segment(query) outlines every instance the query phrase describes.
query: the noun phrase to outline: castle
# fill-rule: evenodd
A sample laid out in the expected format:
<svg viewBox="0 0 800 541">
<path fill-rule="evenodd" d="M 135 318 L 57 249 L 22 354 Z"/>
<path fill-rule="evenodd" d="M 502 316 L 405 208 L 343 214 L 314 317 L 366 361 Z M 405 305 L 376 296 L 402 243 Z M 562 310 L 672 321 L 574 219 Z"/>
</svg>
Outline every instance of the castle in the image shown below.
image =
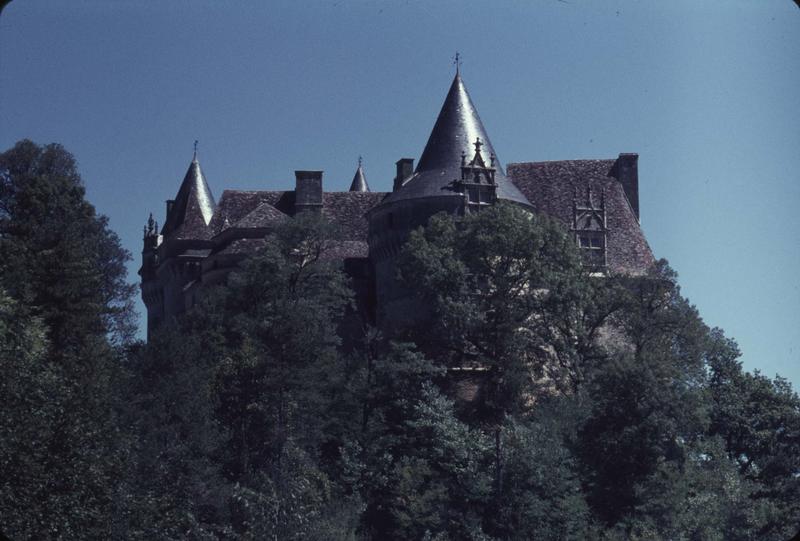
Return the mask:
<svg viewBox="0 0 800 541">
<path fill-rule="evenodd" d="M 391 192 L 370 192 L 360 161 L 348 192 L 324 192 L 321 171 L 297 171 L 294 191 L 251 191 L 225 190 L 215 202 L 195 155 L 174 200 L 167 201 L 166 218 L 160 231 L 151 216 L 145 228 L 140 274 L 143 300 L 147 308 L 148 331 L 192 306 L 202 288 L 224 282 L 227 274 L 264 244 L 264 237 L 278 224 L 304 211 L 318 212 L 340 229 L 341 237 L 330 256 L 340 259 L 352 281 L 360 310 L 370 322 L 401 321 L 409 312 L 409 295 L 395 280 L 395 258 L 410 232 L 440 211 L 458 215 L 474 212 L 501 199 L 533 211 L 545 213 L 563 224 L 584 255 L 585 262 L 598 272 L 611 271 L 642 275 L 655 260 L 639 225 L 638 155 L 624 153 L 613 159 L 510 163 L 504 171 L 458 71 L 415 169 L 411 158 L 399 159 Z"/>
</svg>

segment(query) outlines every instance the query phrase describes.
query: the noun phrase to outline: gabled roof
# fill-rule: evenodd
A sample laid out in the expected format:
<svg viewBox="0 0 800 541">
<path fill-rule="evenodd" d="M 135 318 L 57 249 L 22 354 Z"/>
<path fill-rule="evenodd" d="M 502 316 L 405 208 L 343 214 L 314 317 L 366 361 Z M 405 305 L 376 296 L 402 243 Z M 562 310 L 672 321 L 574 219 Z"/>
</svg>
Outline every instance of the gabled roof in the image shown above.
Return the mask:
<svg viewBox="0 0 800 541">
<path fill-rule="evenodd" d="M 230 227 L 242 229 L 269 227 L 294 214 L 294 191 L 252 191 L 224 190 L 209 229 L 215 235 Z M 386 196 L 386 192 L 350 192 L 323 192 L 323 202 L 322 213 L 329 221 L 340 229 L 343 239 L 350 240 L 366 241 L 368 224 L 364 215 L 371 208 L 375 206 Z"/>
<path fill-rule="evenodd" d="M 280 211 L 270 203 L 265 201 L 260 204 L 256 208 L 232 226 L 240 229 L 259 228 L 263 228 L 275 225 L 281 223 L 286 220 L 289 216 Z"/>
<path fill-rule="evenodd" d="M 199 163 L 195 157 L 192 161 L 176 196 L 172 209 L 167 218 L 162 229 L 162 235 L 180 239 L 205 239 L 209 237 L 208 227 L 214 214 L 216 206 L 213 196 L 204 177 Z"/>
<path fill-rule="evenodd" d="M 350 192 L 369 192 L 370 190 L 365 177 L 362 166 L 359 159 L 359 164 L 354 176 L 353 180 L 349 189 Z"/>
<path fill-rule="evenodd" d="M 240 221 L 262 204 L 266 203 L 274 207 L 279 211 L 285 214 L 291 214 L 294 207 L 294 193 L 290 191 L 259 191 L 225 190 L 222 195 L 213 218 L 209 227 L 213 234 L 216 234 Z"/>
<path fill-rule="evenodd" d="M 614 271 L 632 274 L 643 274 L 655 260 L 622 185 L 614 176 L 616 159 L 600 160 L 577 160 L 542 162 L 512 163 L 508 165 L 508 175 L 533 205 L 534 209 L 564 223 L 568 229 L 573 225 L 573 202 L 577 194 L 579 205 L 584 201 L 588 188 L 598 198 L 604 193 L 608 231 L 607 260 L 609 268 Z"/>
<path fill-rule="evenodd" d="M 486 162 L 494 155 L 495 178 L 498 198 L 517 202 L 526 205 L 530 204 L 525 197 L 507 178 L 493 148 L 489 137 L 474 106 L 460 75 L 457 73 L 452 83 L 414 174 L 401 187 L 386 198 L 386 203 L 400 200 L 451 195 L 463 197 L 452 189 L 452 182 L 461 178 L 462 154 L 469 160 L 475 155 L 475 143 L 478 137 L 483 144 L 481 152 Z"/>
</svg>

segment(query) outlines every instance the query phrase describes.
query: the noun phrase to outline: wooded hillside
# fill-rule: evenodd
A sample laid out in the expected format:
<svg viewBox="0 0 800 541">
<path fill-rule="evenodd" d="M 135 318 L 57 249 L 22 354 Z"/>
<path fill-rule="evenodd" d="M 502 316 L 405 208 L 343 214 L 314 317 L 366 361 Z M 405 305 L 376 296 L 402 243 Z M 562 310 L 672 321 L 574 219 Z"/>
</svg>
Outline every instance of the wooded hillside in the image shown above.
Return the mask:
<svg viewBox="0 0 800 541">
<path fill-rule="evenodd" d="M 662 260 L 645 276 L 590 276 L 566 232 L 546 219 L 504 203 L 458 220 L 440 214 L 412 235 L 402 255 L 399 274 L 428 310 L 423 325 L 396 332 L 364 327 L 353 348 L 342 348 L 337 325 L 351 307 L 352 295 L 340 265 L 323 255 L 337 231 L 310 213 L 289 221 L 268 235 L 265 249 L 229 278 L 228 286 L 209 291 L 188 314 L 160 328 L 146 345 L 133 340 L 132 288 L 123 267 L 130 255 L 87 200 L 74 159 L 63 147 L 22 141 L 0 156 L 0 531 L 11 539 L 347 539 L 506 540 L 616 539 L 786 540 L 800 531 L 800 400 L 787 381 L 744 372 L 735 342 L 718 329 L 710 329 L 680 292 L 675 272 Z"/>
</svg>

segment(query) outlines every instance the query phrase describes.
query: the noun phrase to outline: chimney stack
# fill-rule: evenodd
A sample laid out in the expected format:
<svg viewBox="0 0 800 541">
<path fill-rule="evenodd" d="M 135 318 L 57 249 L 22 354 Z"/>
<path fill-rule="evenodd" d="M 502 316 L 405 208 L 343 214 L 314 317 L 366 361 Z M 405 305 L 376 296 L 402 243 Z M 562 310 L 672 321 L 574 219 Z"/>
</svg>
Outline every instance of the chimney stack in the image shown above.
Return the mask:
<svg viewBox="0 0 800 541">
<path fill-rule="evenodd" d="M 639 209 L 638 178 L 638 154 L 634 153 L 620 153 L 614 168 L 614 175 L 622 185 L 628 200 L 638 221 L 640 216 Z"/>
<path fill-rule="evenodd" d="M 393 191 L 397 191 L 407 179 L 411 177 L 413 173 L 413 164 L 414 160 L 410 158 L 402 158 L 396 162 L 396 176 L 394 180 Z"/>
<path fill-rule="evenodd" d="M 306 210 L 311 210 L 320 211 L 323 205 L 322 193 L 322 171 L 295 171 L 296 180 L 295 199 L 295 214 Z"/>
</svg>

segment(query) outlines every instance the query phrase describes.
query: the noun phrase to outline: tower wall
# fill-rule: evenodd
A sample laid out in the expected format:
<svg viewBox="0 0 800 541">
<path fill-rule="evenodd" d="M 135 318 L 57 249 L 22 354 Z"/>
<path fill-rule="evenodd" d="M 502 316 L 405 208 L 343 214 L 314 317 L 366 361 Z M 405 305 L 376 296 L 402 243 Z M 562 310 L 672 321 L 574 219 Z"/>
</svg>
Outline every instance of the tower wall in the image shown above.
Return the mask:
<svg viewBox="0 0 800 541">
<path fill-rule="evenodd" d="M 369 215 L 369 247 L 370 255 L 375 271 L 375 294 L 377 309 L 376 317 L 378 326 L 382 328 L 403 328 L 424 319 L 426 310 L 411 290 L 403 286 L 398 279 L 397 261 L 403 246 L 414 229 L 426 225 L 431 217 L 441 211 L 454 216 L 462 212 L 463 206 L 463 197 L 446 196 L 402 201 L 377 206 Z"/>
</svg>

